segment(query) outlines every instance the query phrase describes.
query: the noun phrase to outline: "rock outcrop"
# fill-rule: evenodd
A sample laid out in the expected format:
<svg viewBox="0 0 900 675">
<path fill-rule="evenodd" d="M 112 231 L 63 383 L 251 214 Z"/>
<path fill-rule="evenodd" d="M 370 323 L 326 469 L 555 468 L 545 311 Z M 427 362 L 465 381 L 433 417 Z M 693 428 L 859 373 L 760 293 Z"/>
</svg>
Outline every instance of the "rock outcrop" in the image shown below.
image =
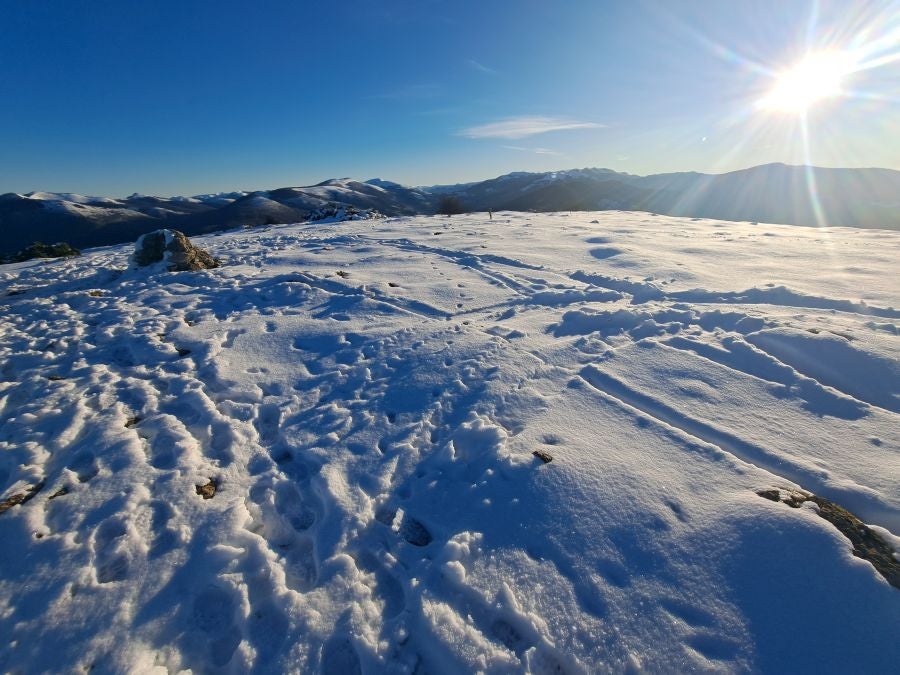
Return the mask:
<svg viewBox="0 0 900 675">
<path fill-rule="evenodd" d="M 900 563 L 895 556 L 891 545 L 879 534 L 863 523 L 854 515 L 842 507 L 827 499 L 802 490 L 772 488 L 758 491 L 758 495 L 772 501 L 784 503 L 793 508 L 799 508 L 808 502 L 815 504 L 818 515 L 832 524 L 851 542 L 853 555 L 871 563 L 880 574 L 894 587 L 900 589 Z"/>
<path fill-rule="evenodd" d="M 166 271 L 194 271 L 218 267 L 220 263 L 207 252 L 193 245 L 183 233 L 176 230 L 162 229 L 143 235 L 137 240 L 134 253 L 131 258 L 132 267 L 138 268 L 158 265 Z"/>
</svg>

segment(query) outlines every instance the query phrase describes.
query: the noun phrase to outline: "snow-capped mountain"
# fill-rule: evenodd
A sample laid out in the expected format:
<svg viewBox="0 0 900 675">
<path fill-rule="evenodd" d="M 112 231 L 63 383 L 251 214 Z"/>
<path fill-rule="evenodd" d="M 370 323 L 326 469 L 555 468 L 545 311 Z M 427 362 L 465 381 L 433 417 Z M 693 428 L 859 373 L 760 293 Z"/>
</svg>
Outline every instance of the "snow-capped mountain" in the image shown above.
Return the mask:
<svg viewBox="0 0 900 675">
<path fill-rule="evenodd" d="M 34 241 L 65 241 L 77 247 L 104 245 L 134 240 L 142 234 L 164 226 L 174 227 L 190 235 L 215 231 L 243 225 L 300 222 L 325 210 L 343 207 L 369 210 L 389 215 L 405 215 L 433 212 L 433 199 L 424 192 L 384 181 L 365 183 L 349 179 L 334 179 L 313 186 L 282 188 L 266 191 L 208 194 L 191 197 L 156 197 L 136 193 L 120 200 L 63 193 L 31 193 L 24 195 L 13 193 L 0 195 L 0 254 L 12 254 Z"/>
<path fill-rule="evenodd" d="M 495 179 L 458 187 L 441 186 L 441 194 L 454 193 L 472 210 L 499 209 L 539 211 L 613 209 L 650 211 L 662 214 L 813 226 L 830 225 L 900 230 L 900 171 L 884 169 L 836 169 L 770 164 L 724 174 L 704 174 L 693 172 L 640 176 L 603 169 L 584 169 L 539 173 L 512 173 Z"/>
<path fill-rule="evenodd" d="M 298 222 L 323 209 L 346 207 L 375 211 L 390 216 L 436 213 L 443 198 L 453 194 L 466 210 L 560 211 L 565 210 L 635 210 L 674 215 L 804 225 L 833 225 L 900 230 L 900 172 L 886 169 L 829 169 L 771 164 L 725 174 L 678 173 L 643 176 L 592 168 L 536 173 L 516 172 L 481 182 L 415 188 L 378 178 L 363 182 L 348 178 L 327 180 L 312 186 L 165 198 L 135 194 L 121 199 L 46 192 L 0 194 L 0 254 L 9 254 L 34 241 L 66 241 L 78 247 L 125 242 L 160 226 L 174 227 L 192 235 L 243 225 Z"/>
</svg>

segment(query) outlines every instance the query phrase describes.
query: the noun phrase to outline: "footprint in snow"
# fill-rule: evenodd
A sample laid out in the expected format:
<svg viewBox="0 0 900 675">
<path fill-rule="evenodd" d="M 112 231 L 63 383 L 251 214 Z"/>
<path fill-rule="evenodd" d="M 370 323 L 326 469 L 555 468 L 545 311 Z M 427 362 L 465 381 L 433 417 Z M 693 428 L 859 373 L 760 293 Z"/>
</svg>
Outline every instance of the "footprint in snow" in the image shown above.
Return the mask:
<svg viewBox="0 0 900 675">
<path fill-rule="evenodd" d="M 99 473 L 99 468 L 95 457 L 93 453 L 89 451 L 80 451 L 74 458 L 68 467 L 71 471 L 75 472 L 78 478 L 79 482 L 84 483 L 90 480 Z"/>
<path fill-rule="evenodd" d="M 383 603 L 383 616 L 387 619 L 395 618 L 405 607 L 405 594 L 400 583 L 376 557 L 370 551 L 364 551 L 354 557 L 359 568 L 373 575 L 375 583 L 373 592 Z"/>
<path fill-rule="evenodd" d="M 357 675 L 361 673 L 361 666 L 359 657 L 352 643 L 348 637 L 340 633 L 336 633 L 322 646 L 321 671 L 323 675 Z"/>
<path fill-rule="evenodd" d="M 242 639 L 241 633 L 234 624 L 234 617 L 237 604 L 232 594 L 220 588 L 212 587 L 198 594 L 194 601 L 189 621 L 190 625 L 200 631 L 208 641 L 208 656 L 214 666 L 221 667 L 228 664 Z"/>
<path fill-rule="evenodd" d="M 309 534 L 317 520 L 319 507 L 317 499 L 311 494 L 301 493 L 292 481 L 282 481 L 273 488 L 262 484 L 253 487 L 246 503 L 251 514 L 251 519 L 248 530 L 264 538 L 270 549 L 283 560 L 286 584 L 293 590 L 303 593 L 313 588 L 319 575 L 314 544 Z"/>
<path fill-rule="evenodd" d="M 256 650 L 257 656 L 256 666 L 268 663 L 277 656 L 287 636 L 289 626 L 287 617 L 270 601 L 253 608 L 247 622 L 249 638 Z"/>
<path fill-rule="evenodd" d="M 222 589 L 213 587 L 202 592 L 194 599 L 191 616 L 191 624 L 202 632 L 213 635 L 222 633 L 232 624 L 235 610 L 236 603 L 231 594 Z"/>
<path fill-rule="evenodd" d="M 277 404 L 264 404 L 259 407 L 257 418 L 254 423 L 260 438 L 263 443 L 271 443 L 277 440 L 281 423 L 282 416 L 282 412 L 280 408 Z"/>
<path fill-rule="evenodd" d="M 150 559 L 164 555 L 175 548 L 179 542 L 177 533 L 167 526 L 174 516 L 174 509 L 168 504 L 160 500 L 155 500 L 150 504 L 151 514 L 151 532 L 153 536 L 153 542 L 149 552 Z"/>
<path fill-rule="evenodd" d="M 100 524 L 95 531 L 93 542 L 95 572 L 97 580 L 100 584 L 105 584 L 126 579 L 129 569 L 130 561 L 124 537 L 128 533 L 124 522 L 117 518 L 110 518 Z"/>
<path fill-rule="evenodd" d="M 432 542 L 433 538 L 428 529 L 418 520 L 404 513 L 399 528 L 398 532 L 402 538 L 411 544 L 418 547 L 422 547 L 426 546 Z"/>
</svg>

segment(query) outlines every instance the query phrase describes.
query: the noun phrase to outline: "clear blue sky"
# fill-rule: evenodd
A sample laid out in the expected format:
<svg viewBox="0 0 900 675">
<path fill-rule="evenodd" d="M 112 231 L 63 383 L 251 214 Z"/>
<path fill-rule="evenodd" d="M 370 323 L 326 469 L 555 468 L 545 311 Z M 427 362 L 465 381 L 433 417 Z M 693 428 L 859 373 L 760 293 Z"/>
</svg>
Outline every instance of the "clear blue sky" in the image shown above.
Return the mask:
<svg viewBox="0 0 900 675">
<path fill-rule="evenodd" d="M 196 0 L 0 0 L 0 191 L 50 190 L 119 196 L 130 193 L 181 194 L 308 184 L 335 176 L 381 177 L 415 185 L 484 179 L 510 171 L 596 166 L 642 174 L 683 170 L 718 172 L 774 161 L 825 165 L 900 167 L 900 59 L 900 2 L 683 0 L 640 1 L 346 0 L 339 2 Z M 773 74 L 797 62 L 810 50 L 851 49 L 860 54 L 843 94 L 809 110 L 807 145 L 797 116 L 759 109 L 756 103 L 773 86 Z"/>
</svg>

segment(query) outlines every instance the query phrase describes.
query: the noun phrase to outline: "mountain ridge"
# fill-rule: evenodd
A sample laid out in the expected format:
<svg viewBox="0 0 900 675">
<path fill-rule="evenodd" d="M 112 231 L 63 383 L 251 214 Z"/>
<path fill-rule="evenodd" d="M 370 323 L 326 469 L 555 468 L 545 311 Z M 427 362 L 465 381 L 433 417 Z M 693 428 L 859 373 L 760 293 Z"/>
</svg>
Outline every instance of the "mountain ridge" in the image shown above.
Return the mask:
<svg viewBox="0 0 900 675">
<path fill-rule="evenodd" d="M 880 168 L 830 168 L 772 163 L 721 174 L 679 172 L 641 176 L 599 167 L 540 172 L 512 172 L 487 180 L 456 184 L 412 187 L 380 178 L 361 181 L 350 178 L 327 179 L 315 185 L 170 197 L 135 194 L 122 198 L 90 196 L 67 192 L 6 193 L 0 196 L 0 254 L 11 254 L 36 241 L 65 241 L 77 247 L 122 243 L 154 229 L 173 226 L 192 236 L 243 225 L 251 226 L 308 220 L 325 209 L 351 208 L 395 216 L 434 214 L 441 210 L 441 200 L 452 195 L 469 211 L 560 211 L 615 210 L 642 211 L 678 216 L 803 225 L 833 225 L 900 230 L 900 171 Z"/>
</svg>

